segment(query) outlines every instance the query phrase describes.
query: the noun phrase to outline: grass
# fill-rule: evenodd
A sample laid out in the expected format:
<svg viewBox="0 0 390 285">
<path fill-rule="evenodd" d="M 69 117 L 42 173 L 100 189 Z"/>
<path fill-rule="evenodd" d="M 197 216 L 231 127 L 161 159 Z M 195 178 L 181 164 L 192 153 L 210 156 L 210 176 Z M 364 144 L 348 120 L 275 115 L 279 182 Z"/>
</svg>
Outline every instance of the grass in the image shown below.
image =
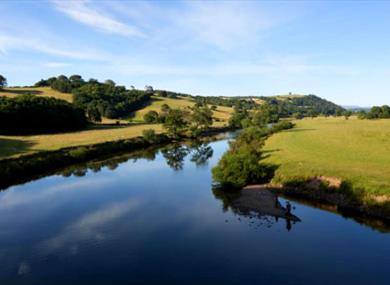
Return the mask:
<svg viewBox="0 0 390 285">
<path fill-rule="evenodd" d="M 163 131 L 161 125 L 151 125 L 139 124 L 141 125 L 119 126 L 98 126 L 92 129 L 69 133 L 22 136 L 0 136 L 0 158 L 21 156 L 19 155 L 28 154 L 44 150 L 55 150 L 67 147 L 86 145 L 135 137 L 142 135 L 142 131 L 145 129 L 153 129 L 159 133 Z"/>
<path fill-rule="evenodd" d="M 15 97 L 22 94 L 26 94 L 30 93 L 39 96 L 52 97 L 70 102 L 72 102 L 72 94 L 68 93 L 62 93 L 58 91 L 54 90 L 49 87 L 28 87 L 24 88 L 3 88 L 5 89 L 0 91 L 0 96 L 13 97 Z"/>
<path fill-rule="evenodd" d="M 175 99 L 163 97 L 153 96 L 151 104 L 133 114 L 133 121 L 139 122 L 143 122 L 143 116 L 148 112 L 153 110 L 154 111 L 160 112 L 162 104 L 166 104 L 173 108 L 185 109 L 186 108 L 191 107 L 196 103 L 192 99 L 184 97 L 179 97 Z M 227 125 L 230 117 L 233 111 L 233 108 L 220 106 L 217 106 L 217 110 L 213 111 L 213 117 L 219 120 L 221 122 L 215 122 L 213 126 L 220 126 Z"/>
<path fill-rule="evenodd" d="M 273 182 L 285 183 L 295 179 L 322 176 L 338 177 L 345 181 L 350 182 L 354 189 L 363 189 L 365 194 L 383 198 L 390 197 L 390 120 L 359 120 L 355 117 L 348 120 L 341 118 L 322 118 L 308 119 L 296 121 L 296 128 L 273 135 L 266 142 L 264 149 L 270 155 L 265 161 L 279 165 Z"/>
</svg>

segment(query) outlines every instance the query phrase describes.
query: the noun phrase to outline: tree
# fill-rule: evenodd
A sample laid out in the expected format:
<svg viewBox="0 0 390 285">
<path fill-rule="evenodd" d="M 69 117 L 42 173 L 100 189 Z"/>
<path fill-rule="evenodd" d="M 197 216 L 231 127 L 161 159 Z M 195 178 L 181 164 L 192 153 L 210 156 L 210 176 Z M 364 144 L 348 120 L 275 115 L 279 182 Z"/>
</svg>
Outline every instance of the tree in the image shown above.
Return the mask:
<svg viewBox="0 0 390 285">
<path fill-rule="evenodd" d="M 57 77 L 55 81 L 53 81 L 50 85 L 52 88 L 56 90 L 64 93 L 68 93 L 72 91 L 72 87 L 71 83 L 68 78 L 64 75 L 61 75 Z"/>
<path fill-rule="evenodd" d="M 170 110 L 165 119 L 163 126 L 168 132 L 168 134 L 174 137 L 177 137 L 181 135 L 183 131 L 187 128 L 188 124 L 185 118 L 185 112 L 179 109 L 173 109 L 171 110 Z"/>
<path fill-rule="evenodd" d="M 97 107 L 93 104 L 89 104 L 87 108 L 87 113 L 88 119 L 92 122 L 101 122 L 102 118 L 101 114 Z"/>
<path fill-rule="evenodd" d="M 157 139 L 157 134 L 156 136 L 155 130 L 151 129 L 145 129 L 145 131 L 144 129 L 142 133 L 144 138 L 144 139 L 150 143 L 154 143 Z"/>
<path fill-rule="evenodd" d="M 0 132 L 3 134 L 24 134 L 47 133 L 69 131 L 81 129 L 85 127 L 87 122 L 84 110 L 77 108 L 72 104 L 62 100 L 48 97 L 28 95 L 20 95 L 13 98 L 8 98 L 0 95 Z"/>
<path fill-rule="evenodd" d="M 73 75 L 69 77 L 69 80 L 71 84 L 72 88 L 78 88 L 82 86 L 82 85 L 86 83 L 85 82 L 81 76 L 79 75 Z"/>
<path fill-rule="evenodd" d="M 229 120 L 229 124 L 231 127 L 238 128 L 242 128 L 244 119 L 248 118 L 248 111 L 244 108 L 243 108 L 241 104 L 237 104 L 234 108 L 234 111 Z"/>
<path fill-rule="evenodd" d="M 165 114 L 169 112 L 171 109 L 169 106 L 170 105 L 164 104 L 161 106 L 161 112 Z"/>
<path fill-rule="evenodd" d="M 153 95 L 154 90 L 152 86 L 148 85 L 145 85 L 145 91 L 146 93 L 151 95 L 152 93 Z"/>
<path fill-rule="evenodd" d="M 153 110 L 149 111 L 145 114 L 143 118 L 146 123 L 158 123 L 159 121 L 159 116 L 157 112 Z"/>
<path fill-rule="evenodd" d="M 0 90 L 7 86 L 7 81 L 5 77 L 1 75 L 0 76 Z"/>
<path fill-rule="evenodd" d="M 107 79 L 107 81 L 106 79 L 104 83 L 108 85 L 115 86 L 116 84 L 113 80 L 109 79 Z"/>
<path fill-rule="evenodd" d="M 192 108 L 192 112 L 191 117 L 192 128 L 191 128 L 194 135 L 198 135 L 200 131 L 207 130 L 211 126 L 213 121 L 212 116 L 213 113 L 206 103 L 203 105 L 196 105 Z"/>
</svg>

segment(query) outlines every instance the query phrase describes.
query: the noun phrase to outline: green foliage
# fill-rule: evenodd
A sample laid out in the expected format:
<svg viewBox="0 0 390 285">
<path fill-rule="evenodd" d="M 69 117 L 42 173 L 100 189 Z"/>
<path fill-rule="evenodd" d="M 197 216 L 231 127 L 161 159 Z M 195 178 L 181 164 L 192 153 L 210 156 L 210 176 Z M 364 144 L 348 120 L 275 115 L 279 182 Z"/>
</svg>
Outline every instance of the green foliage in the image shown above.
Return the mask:
<svg viewBox="0 0 390 285">
<path fill-rule="evenodd" d="M 183 110 L 177 109 L 171 109 L 167 115 L 166 114 L 165 120 L 163 126 L 168 132 L 169 135 L 173 137 L 177 137 L 183 134 L 186 129 L 188 125 L 188 123 L 186 119 L 187 114 Z"/>
<path fill-rule="evenodd" d="M 131 112 L 133 112 L 142 107 L 150 100 L 150 96 L 143 91 L 137 90 L 128 90 L 122 86 L 116 86 L 112 84 L 105 84 L 94 81 L 90 81 L 79 88 L 73 90 L 73 100 L 75 105 L 86 109 L 91 104 L 95 105 L 99 110 L 101 114 L 108 118 L 114 119 L 130 115 Z"/>
<path fill-rule="evenodd" d="M 277 123 L 273 124 L 270 130 L 269 131 L 270 134 L 276 133 L 280 131 L 294 128 L 295 124 L 290 121 L 282 120 Z"/>
<path fill-rule="evenodd" d="M 147 129 L 143 130 L 142 134 L 145 140 L 150 143 L 153 143 L 157 141 L 157 136 L 155 130 L 151 129 Z"/>
<path fill-rule="evenodd" d="M 385 119 L 390 118 L 390 108 L 388 105 L 384 105 L 382 106 L 373 106 L 369 112 L 365 114 L 365 116 L 364 117 L 368 119 Z"/>
<path fill-rule="evenodd" d="M 14 98 L 0 97 L 0 133 L 5 134 L 23 134 L 44 133 L 68 131 L 80 129 L 86 126 L 87 121 L 83 110 L 75 107 L 71 104 L 65 101 L 53 98 L 33 96 L 34 95 L 21 95 Z"/>
<path fill-rule="evenodd" d="M 308 95 L 306 96 L 292 97 L 288 97 L 284 100 L 280 100 L 274 97 L 269 97 L 263 96 L 259 98 L 275 108 L 276 108 L 277 112 L 280 117 L 290 117 L 294 114 L 295 117 L 298 114 L 303 117 L 315 117 L 319 115 L 340 115 L 346 110 L 341 107 L 331 102 L 313 95 Z"/>
<path fill-rule="evenodd" d="M 229 126 L 235 128 L 242 128 L 244 123 L 244 120 L 248 118 L 248 113 L 247 109 L 242 106 L 241 104 L 237 104 L 234 108 L 233 114 L 231 116 L 229 120 Z"/>
<path fill-rule="evenodd" d="M 0 73 L 0 90 L 7 86 L 7 82 L 6 78 L 2 75 Z"/>
<path fill-rule="evenodd" d="M 147 123 L 158 123 L 159 121 L 159 115 L 156 111 L 152 110 L 148 112 L 144 115 L 144 121 Z"/>
<path fill-rule="evenodd" d="M 201 105 L 197 104 L 192 108 L 191 121 L 191 125 L 192 123 L 191 129 L 193 134 L 196 135 L 200 133 L 202 131 L 206 130 L 210 128 L 213 122 L 213 118 L 212 117 L 213 113 L 207 104 Z"/>
<path fill-rule="evenodd" d="M 216 166 L 212 171 L 214 180 L 220 183 L 223 188 L 240 188 L 248 184 L 261 182 L 270 178 L 274 170 L 273 166 L 262 164 L 261 161 L 263 158 L 262 153 L 262 149 L 265 139 L 269 133 L 267 130 L 255 127 L 250 127 L 244 129 L 238 136 L 235 141 L 231 143 L 229 151 L 226 152 Z"/>
<path fill-rule="evenodd" d="M 101 113 L 97 107 L 93 104 L 92 103 L 87 106 L 87 113 L 88 119 L 92 122 L 101 122 L 102 118 Z"/>
</svg>

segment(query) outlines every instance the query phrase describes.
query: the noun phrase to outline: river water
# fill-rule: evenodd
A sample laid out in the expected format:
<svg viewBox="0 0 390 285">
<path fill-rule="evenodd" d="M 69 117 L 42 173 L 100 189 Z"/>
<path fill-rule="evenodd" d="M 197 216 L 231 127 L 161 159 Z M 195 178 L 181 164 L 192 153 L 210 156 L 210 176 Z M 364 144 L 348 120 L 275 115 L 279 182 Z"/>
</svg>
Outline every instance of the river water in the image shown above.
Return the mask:
<svg viewBox="0 0 390 285">
<path fill-rule="evenodd" d="M 258 212 L 242 208 L 239 195 L 228 195 L 212 188 L 211 169 L 228 147 L 227 139 L 208 144 L 172 146 L 138 153 L 72 167 L 58 174 L 46 177 L 21 185 L 14 186 L 0 192 L 0 284 L 236 284 L 390 284 L 390 237 L 385 226 L 371 222 L 369 226 L 330 211 L 316 208 L 305 203 L 288 200 L 270 193 L 264 196 Z M 291 207 L 292 219 L 284 217 L 282 212 Z"/>
</svg>

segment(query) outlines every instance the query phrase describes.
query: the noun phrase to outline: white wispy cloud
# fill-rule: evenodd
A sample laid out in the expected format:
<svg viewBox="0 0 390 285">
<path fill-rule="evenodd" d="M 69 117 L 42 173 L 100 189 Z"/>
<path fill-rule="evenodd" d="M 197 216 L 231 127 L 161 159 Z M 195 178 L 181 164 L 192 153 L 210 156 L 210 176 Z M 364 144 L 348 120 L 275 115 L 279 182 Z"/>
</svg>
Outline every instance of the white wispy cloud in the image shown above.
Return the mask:
<svg viewBox="0 0 390 285">
<path fill-rule="evenodd" d="M 71 18 L 76 21 L 94 28 L 101 31 L 113 34 L 116 34 L 129 37 L 144 37 L 145 34 L 135 27 L 121 22 L 116 19 L 112 16 L 91 6 L 89 1 L 81 0 L 65 1 L 53 0 L 52 2 L 55 8 L 59 11 L 63 13 Z"/>
<path fill-rule="evenodd" d="M 48 39 L 45 40 L 38 37 L 32 38 L 21 36 L 13 36 L 5 34 L 0 34 L 0 53 L 6 54 L 10 50 L 22 50 L 35 51 L 55 56 L 70 58 L 74 59 L 95 60 L 101 60 L 106 59 L 108 55 L 104 53 L 92 50 L 76 48 L 70 49 L 65 49 L 54 44 Z"/>
<path fill-rule="evenodd" d="M 105 233 L 101 230 L 103 226 L 114 222 L 133 210 L 137 209 L 141 203 L 139 200 L 131 199 L 111 204 L 81 217 L 77 220 L 67 226 L 59 233 L 55 236 L 42 242 L 43 250 L 49 252 L 68 246 L 70 249 L 77 248 L 78 243 L 87 239 L 93 239 L 100 241 L 104 239 Z"/>
<path fill-rule="evenodd" d="M 202 41 L 223 49 L 228 49 L 232 47 L 250 43 L 255 41 L 262 37 L 260 33 L 279 23 L 280 19 L 273 15 L 273 17 L 259 9 L 255 9 L 255 3 L 219 2 L 187 2 L 187 6 L 184 11 L 180 11 L 180 15 L 175 18 L 179 25 L 185 28 L 197 38 Z"/>
</svg>

